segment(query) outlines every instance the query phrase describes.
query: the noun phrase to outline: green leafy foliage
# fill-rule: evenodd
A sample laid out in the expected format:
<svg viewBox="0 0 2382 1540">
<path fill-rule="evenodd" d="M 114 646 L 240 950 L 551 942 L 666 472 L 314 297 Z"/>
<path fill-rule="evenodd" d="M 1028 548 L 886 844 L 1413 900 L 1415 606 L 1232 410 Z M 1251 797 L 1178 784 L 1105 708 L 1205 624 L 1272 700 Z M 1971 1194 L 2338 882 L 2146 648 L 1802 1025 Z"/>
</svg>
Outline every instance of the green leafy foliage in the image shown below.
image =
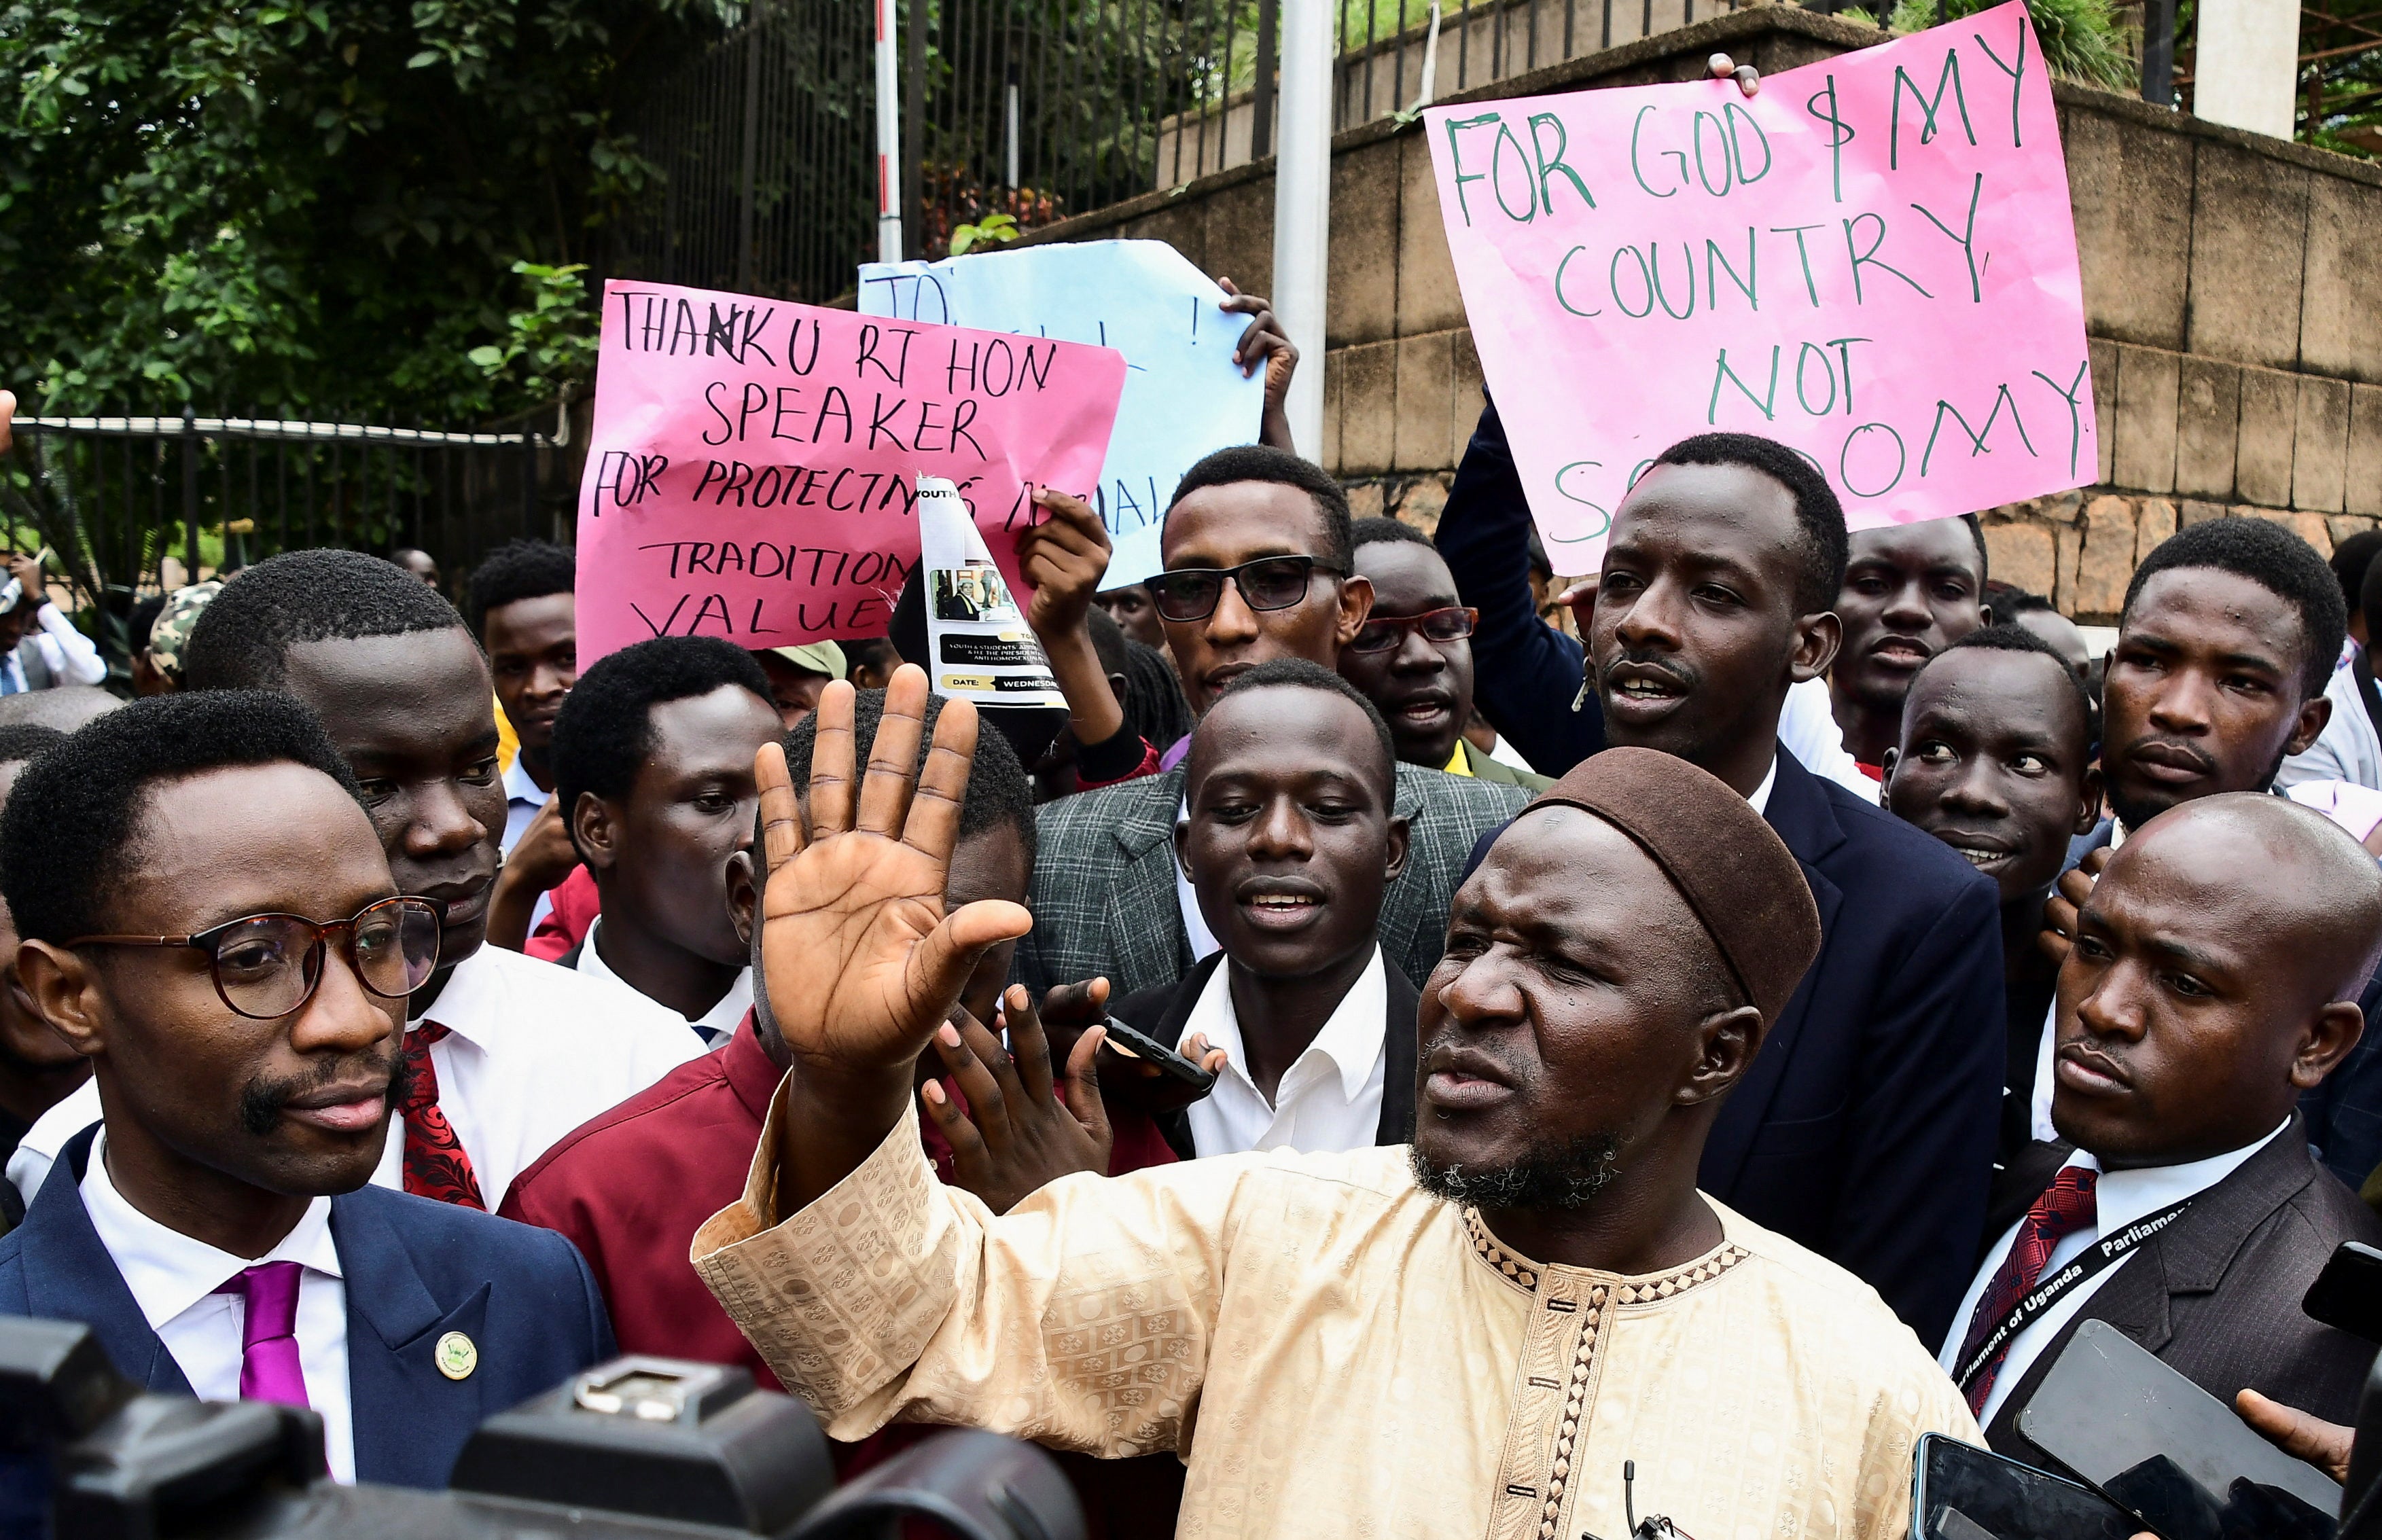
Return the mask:
<svg viewBox="0 0 2382 1540">
<path fill-rule="evenodd" d="M 2046 65 L 2057 75 L 2112 89 L 2125 90 L 2137 83 L 2139 66 L 2130 50 L 2130 42 L 2115 18 L 2109 0 L 2026 0 Z M 1849 7 L 1836 13 L 1841 18 L 1885 28 L 1897 33 L 1915 32 L 1938 24 L 1939 0 L 1898 0 L 1883 24 L 1868 8 Z M 1992 7 L 2001 0 L 1946 0 L 1940 12 L 1943 20 L 1958 19 Z"/>
<path fill-rule="evenodd" d="M 1004 213 L 994 213 L 984 215 L 978 222 L 961 224 L 952 230 L 950 240 L 950 254 L 954 257 L 963 255 L 978 245 L 1005 243 L 1015 239 L 1020 233 L 1015 217 Z"/>
<path fill-rule="evenodd" d="M 483 372 L 492 383 L 515 397 L 533 400 L 548 398 L 588 377 L 596 361 L 598 322 L 583 280 L 583 263 L 557 266 L 516 261 L 511 270 L 528 281 L 532 308 L 509 313 L 505 342 L 474 348 L 466 355 L 469 362 Z"/>
<path fill-rule="evenodd" d="M 583 324 L 579 265 L 605 261 L 607 233 L 645 190 L 652 171 L 619 124 L 643 85 L 720 31 L 703 0 L 0 0 L 0 379 L 35 403 L 85 410 L 103 403 L 335 409 L 381 417 L 464 418 L 522 408 L 585 361 L 565 339 Z M 493 346 L 496 368 L 472 356 Z"/>
</svg>

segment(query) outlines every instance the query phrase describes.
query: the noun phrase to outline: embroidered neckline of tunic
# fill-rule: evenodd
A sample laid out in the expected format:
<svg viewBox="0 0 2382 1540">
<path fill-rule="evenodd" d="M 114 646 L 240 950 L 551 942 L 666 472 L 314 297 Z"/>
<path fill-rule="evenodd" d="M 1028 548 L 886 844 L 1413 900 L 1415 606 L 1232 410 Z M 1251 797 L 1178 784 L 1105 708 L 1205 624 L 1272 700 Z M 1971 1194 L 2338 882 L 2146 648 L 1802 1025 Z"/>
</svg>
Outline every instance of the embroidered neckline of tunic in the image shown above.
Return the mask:
<svg viewBox="0 0 2382 1540">
<path fill-rule="evenodd" d="M 1599 1274 L 1586 1268 L 1568 1271 L 1607 1281 L 1620 1305 L 1633 1305 L 1670 1298 L 1688 1289 L 1714 1280 L 1751 1254 L 1743 1247 L 1725 1241 L 1721 1246 L 1690 1263 L 1664 1274 L 1631 1277 Z M 1526 1293 L 1536 1293 L 1544 1266 L 1513 1253 L 1498 1241 L 1474 1209 L 1463 1210 L 1467 1235 L 1476 1256 L 1505 1280 Z"/>
</svg>

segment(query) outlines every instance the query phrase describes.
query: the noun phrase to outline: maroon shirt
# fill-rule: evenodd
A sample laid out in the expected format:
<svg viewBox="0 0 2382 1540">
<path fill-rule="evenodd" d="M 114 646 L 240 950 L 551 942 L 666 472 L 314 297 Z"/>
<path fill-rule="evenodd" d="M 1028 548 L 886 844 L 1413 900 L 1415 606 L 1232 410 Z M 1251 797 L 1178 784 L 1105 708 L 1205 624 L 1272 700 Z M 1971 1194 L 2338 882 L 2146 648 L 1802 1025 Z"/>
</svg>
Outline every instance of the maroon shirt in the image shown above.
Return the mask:
<svg viewBox="0 0 2382 1540">
<path fill-rule="evenodd" d="M 650 1088 L 573 1131 L 513 1181 L 499 1210 L 502 1216 L 559 1231 L 579 1247 L 608 1302 L 620 1351 L 745 1366 L 765 1388 L 782 1388 L 687 1259 L 694 1233 L 711 1216 L 741 1197 L 781 1072 L 759 1044 L 749 1011 L 724 1048 L 681 1066 Z M 1173 1534 L 1183 1469 L 1172 1455 L 1108 1462 L 1063 1454 L 1060 1457 L 1084 1500 L 1094 1534 Z M 1147 1116 L 1114 1113 L 1111 1175 L 1176 1159 Z M 857 1446 L 836 1446 L 840 1473 L 847 1478 L 936 1430 L 902 1424 L 888 1428 Z M 951 1179 L 950 1153 L 938 1130 L 922 1121 L 925 1146 L 945 1180 Z"/>
</svg>

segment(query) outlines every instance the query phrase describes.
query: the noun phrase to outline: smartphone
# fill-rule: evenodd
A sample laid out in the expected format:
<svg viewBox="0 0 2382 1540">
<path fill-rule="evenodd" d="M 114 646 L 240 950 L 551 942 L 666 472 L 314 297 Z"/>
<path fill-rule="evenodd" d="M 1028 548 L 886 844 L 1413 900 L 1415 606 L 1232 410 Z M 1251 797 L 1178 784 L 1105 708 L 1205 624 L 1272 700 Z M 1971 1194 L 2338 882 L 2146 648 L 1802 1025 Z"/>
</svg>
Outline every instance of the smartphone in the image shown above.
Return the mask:
<svg viewBox="0 0 2382 1540">
<path fill-rule="evenodd" d="M 2302 1312 L 2314 1320 L 2377 1345 L 2382 1345 L 2382 1251 L 2360 1242 L 2347 1241 L 2340 1243 L 2302 1300 Z"/>
<path fill-rule="evenodd" d="M 1954 1438 L 1931 1433 L 1921 1439 L 1914 1457 L 1911 1540 L 2128 1540 L 2140 1530 L 2133 1517 L 2091 1489 Z"/>
<path fill-rule="evenodd" d="M 1103 1046 L 1116 1051 L 1123 1057 L 1148 1061 L 1169 1076 L 1185 1082 L 1204 1095 L 1215 1083 L 1215 1075 L 1178 1052 L 1111 1015 L 1103 1021 L 1107 1035 Z"/>
<path fill-rule="evenodd" d="M 2342 1488 L 2318 1469 L 2285 1455 L 2243 1424 L 2235 1412 L 2106 1323 L 2087 1320 L 2078 1329 L 2018 1418 L 2018 1427 L 2034 1445 L 2167 1540 L 2224 1540 L 2252 1534 L 2265 1540 L 2335 1540 Z"/>
</svg>

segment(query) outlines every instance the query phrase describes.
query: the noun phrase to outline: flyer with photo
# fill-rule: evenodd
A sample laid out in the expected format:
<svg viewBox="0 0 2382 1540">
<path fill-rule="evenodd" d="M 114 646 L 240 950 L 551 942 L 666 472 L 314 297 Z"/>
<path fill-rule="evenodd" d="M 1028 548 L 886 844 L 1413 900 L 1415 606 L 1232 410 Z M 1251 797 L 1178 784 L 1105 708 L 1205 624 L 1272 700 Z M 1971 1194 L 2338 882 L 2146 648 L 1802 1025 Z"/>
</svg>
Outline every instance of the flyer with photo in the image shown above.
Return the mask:
<svg viewBox="0 0 2382 1540">
<path fill-rule="evenodd" d="M 921 474 L 915 482 L 933 691 L 937 693 L 988 705 L 1063 707 L 1065 703 L 1044 654 L 954 483 Z"/>
</svg>

